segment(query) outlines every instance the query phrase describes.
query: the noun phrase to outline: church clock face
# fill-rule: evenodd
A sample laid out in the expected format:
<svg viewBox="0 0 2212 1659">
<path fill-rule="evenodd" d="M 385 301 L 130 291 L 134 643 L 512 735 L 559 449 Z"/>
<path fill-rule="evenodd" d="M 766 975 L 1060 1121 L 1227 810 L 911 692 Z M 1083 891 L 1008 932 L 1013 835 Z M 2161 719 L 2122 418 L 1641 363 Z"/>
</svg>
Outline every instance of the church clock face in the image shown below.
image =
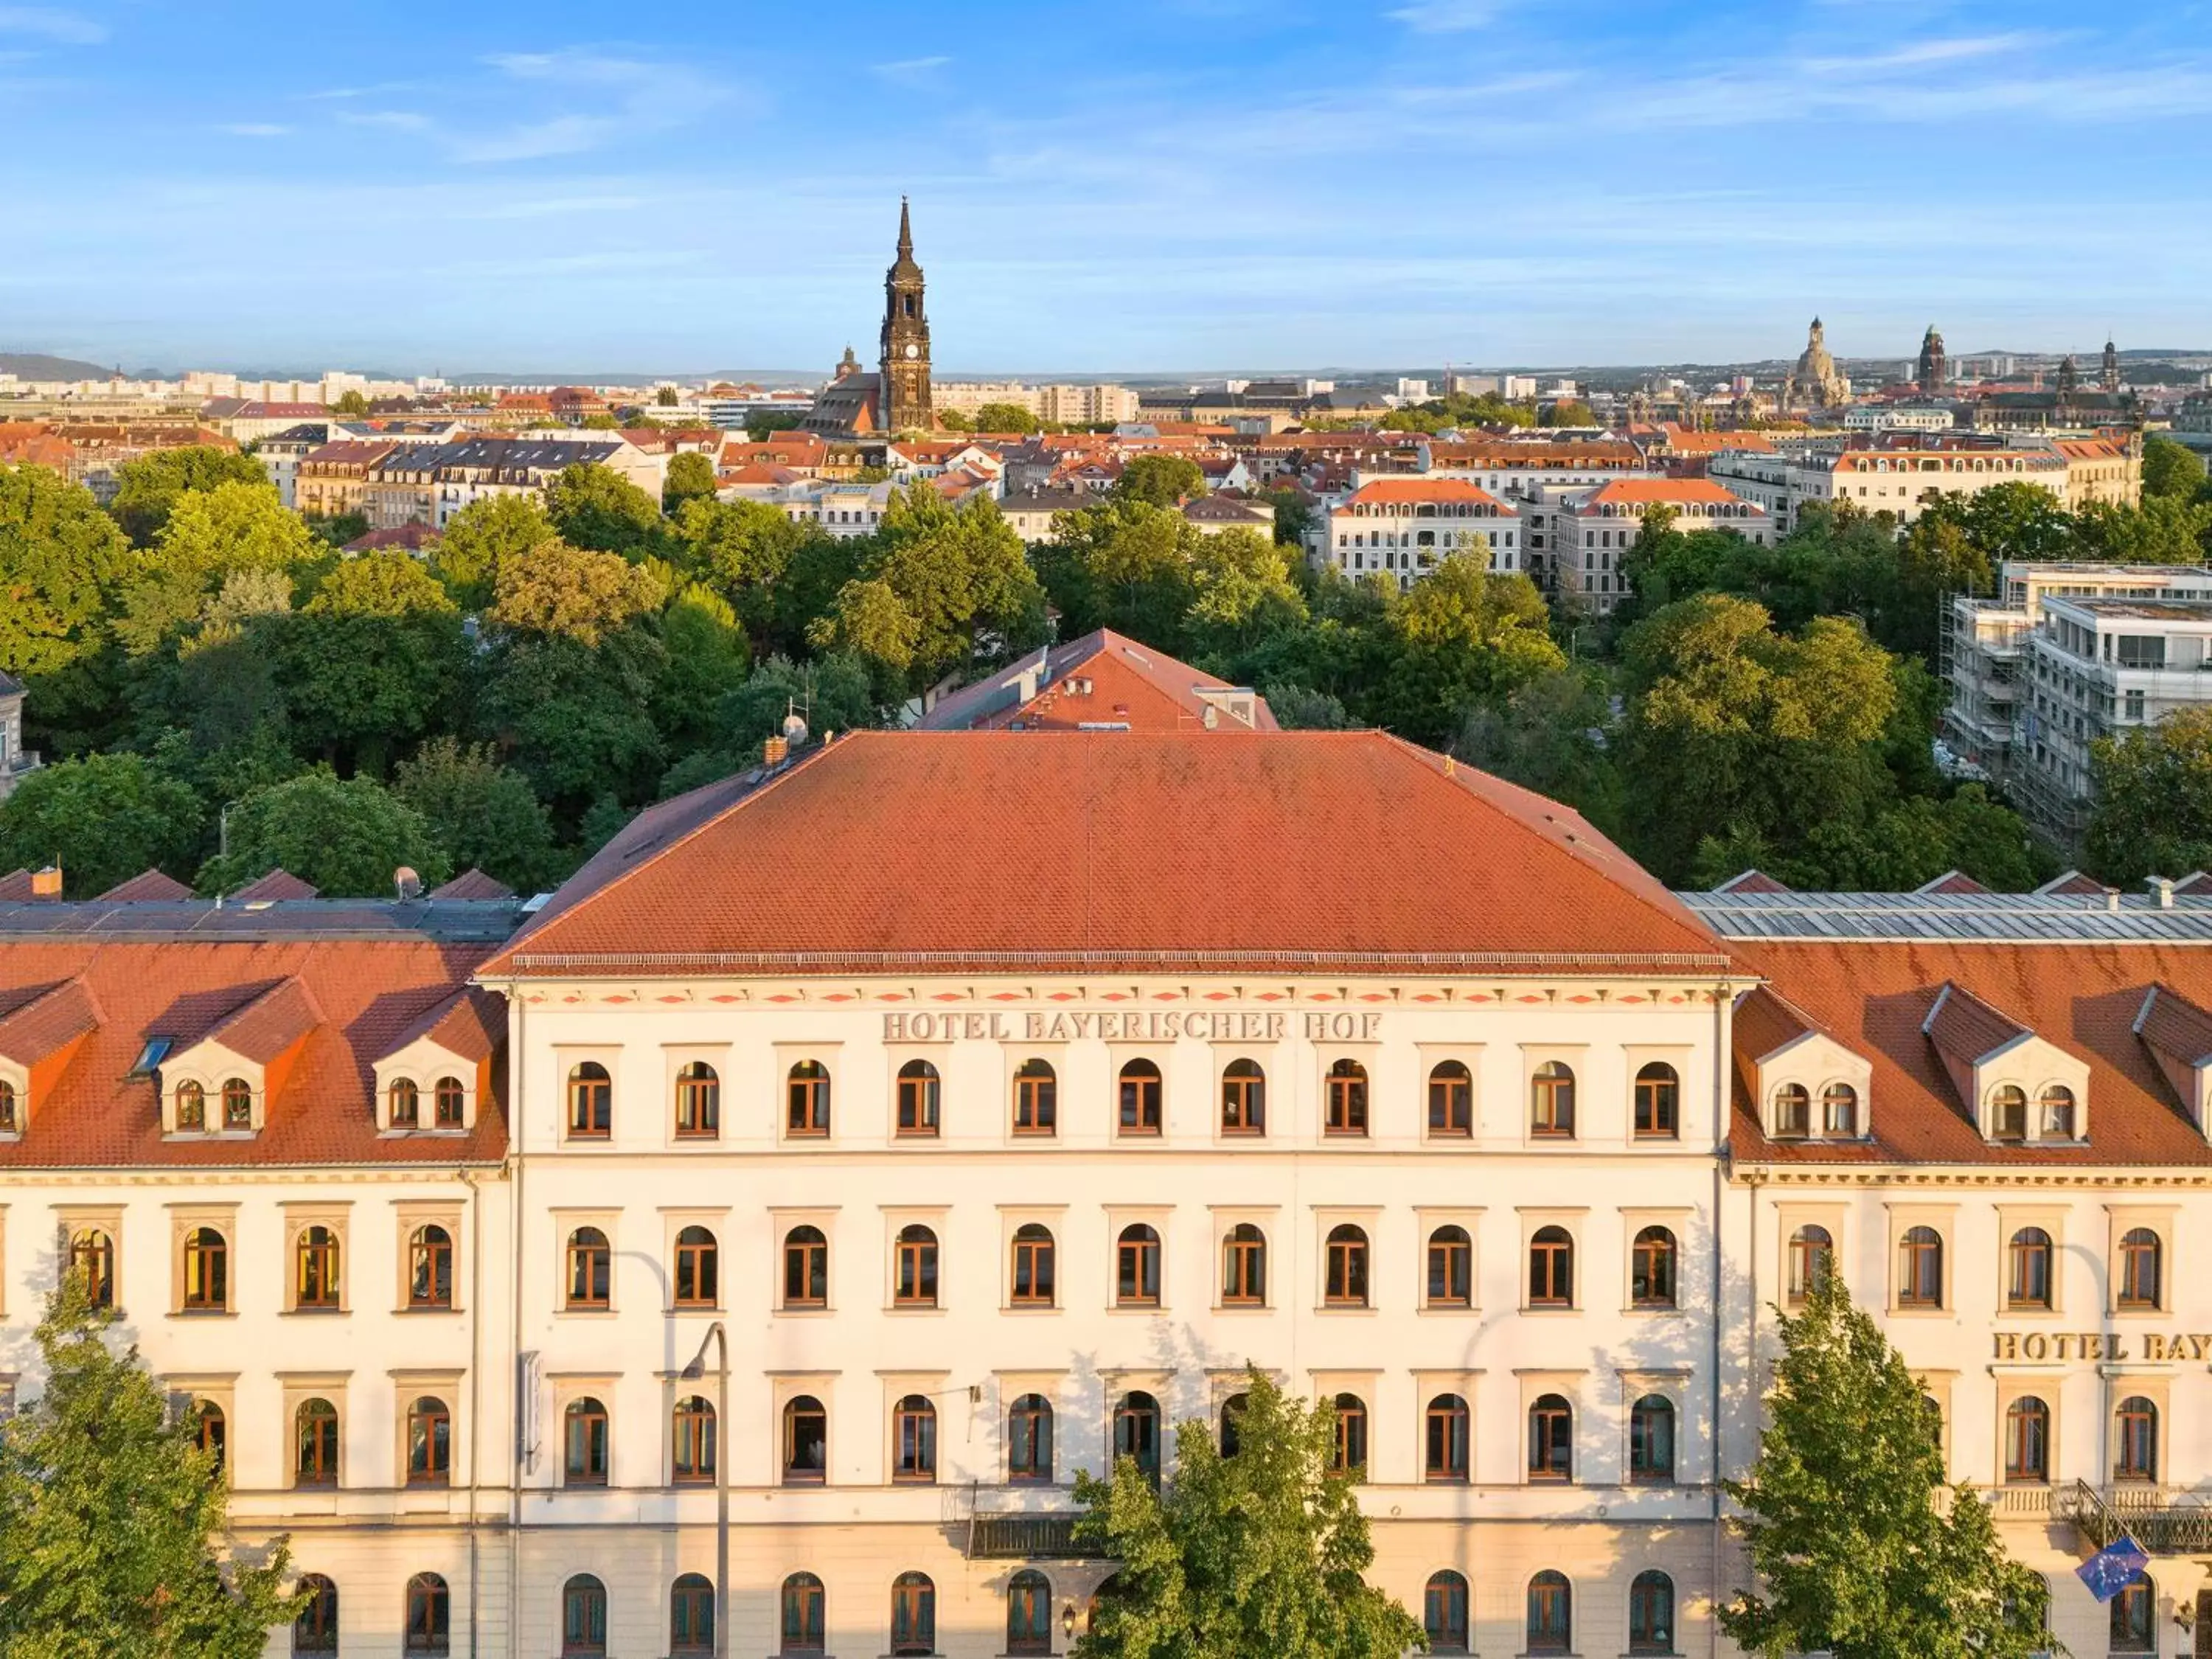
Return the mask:
<svg viewBox="0 0 2212 1659">
<path fill-rule="evenodd" d="M 918 358 L 920 352 L 919 344 L 913 343 L 908 343 L 905 348 L 905 356 L 910 360 Z"/>
</svg>

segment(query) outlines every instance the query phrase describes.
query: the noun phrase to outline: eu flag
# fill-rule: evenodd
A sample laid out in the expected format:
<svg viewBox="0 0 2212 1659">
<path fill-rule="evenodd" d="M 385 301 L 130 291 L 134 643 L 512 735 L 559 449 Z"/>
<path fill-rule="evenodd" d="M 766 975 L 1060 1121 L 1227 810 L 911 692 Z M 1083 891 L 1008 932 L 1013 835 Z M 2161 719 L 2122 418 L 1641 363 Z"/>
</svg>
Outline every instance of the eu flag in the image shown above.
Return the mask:
<svg viewBox="0 0 2212 1659">
<path fill-rule="evenodd" d="M 2150 1558 L 2132 1538 L 2124 1534 L 2084 1562 L 2076 1572 L 2100 1603 L 2108 1603 L 2148 1565 Z"/>
</svg>

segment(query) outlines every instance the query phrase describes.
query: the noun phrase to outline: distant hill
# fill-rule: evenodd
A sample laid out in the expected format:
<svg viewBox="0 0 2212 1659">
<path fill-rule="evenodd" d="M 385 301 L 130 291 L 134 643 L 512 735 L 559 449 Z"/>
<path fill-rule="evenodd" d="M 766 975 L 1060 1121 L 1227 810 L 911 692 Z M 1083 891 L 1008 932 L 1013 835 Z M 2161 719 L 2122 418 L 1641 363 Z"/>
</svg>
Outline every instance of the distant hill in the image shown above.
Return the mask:
<svg viewBox="0 0 2212 1659">
<path fill-rule="evenodd" d="M 11 374 L 25 380 L 104 380 L 112 377 L 114 368 L 79 360 L 35 353 L 15 354 L 0 352 L 0 374 Z"/>
</svg>

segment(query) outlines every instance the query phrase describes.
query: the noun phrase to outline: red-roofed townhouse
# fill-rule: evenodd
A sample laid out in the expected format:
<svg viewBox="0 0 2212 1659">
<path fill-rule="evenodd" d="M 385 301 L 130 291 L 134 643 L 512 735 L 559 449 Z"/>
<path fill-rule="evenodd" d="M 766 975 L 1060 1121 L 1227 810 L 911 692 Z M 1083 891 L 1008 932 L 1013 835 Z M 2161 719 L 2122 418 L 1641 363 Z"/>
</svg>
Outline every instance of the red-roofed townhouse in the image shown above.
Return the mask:
<svg viewBox="0 0 2212 1659">
<path fill-rule="evenodd" d="M 1454 554 L 1472 556 L 1486 569 L 1502 574 L 1520 569 L 1520 520 L 1512 508 L 1467 479 L 1424 476 L 1368 477 L 1328 510 L 1322 561 L 1355 578 L 1374 572 L 1390 573 L 1404 588 Z"/>
<path fill-rule="evenodd" d="M 1629 592 L 1622 570 L 1627 551 L 1640 539 L 1645 518 L 1655 509 L 1666 509 L 1678 532 L 1723 531 L 1765 545 L 1775 538 L 1774 521 L 1768 513 L 1714 482 L 1700 478 L 1624 477 L 1566 498 L 1546 519 L 1553 544 L 1547 550 L 1553 586 L 1561 600 L 1589 615 L 1607 615 Z"/>
</svg>

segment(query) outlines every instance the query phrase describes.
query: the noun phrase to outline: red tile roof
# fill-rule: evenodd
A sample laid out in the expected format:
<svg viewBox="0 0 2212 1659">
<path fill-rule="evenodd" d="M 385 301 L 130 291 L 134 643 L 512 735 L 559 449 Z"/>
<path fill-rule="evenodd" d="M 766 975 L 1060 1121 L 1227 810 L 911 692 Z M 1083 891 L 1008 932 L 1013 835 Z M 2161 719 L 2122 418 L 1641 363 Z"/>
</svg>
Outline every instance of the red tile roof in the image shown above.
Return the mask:
<svg viewBox="0 0 2212 1659">
<path fill-rule="evenodd" d="M 229 896 L 234 902 L 275 901 L 313 898 L 319 890 L 301 878 L 292 875 L 280 867 L 270 871 Z"/>
<path fill-rule="evenodd" d="M 1748 1072 L 1762 1036 L 1738 1029 L 1733 1154 L 1740 1160 L 1782 1163 L 2018 1164 L 2087 1168 L 2156 1164 L 2212 1165 L 2212 1146 L 2185 1112 L 2134 1027 L 2152 987 L 2161 985 L 2201 1006 L 2212 1006 L 2212 951 L 2186 945 L 1901 943 L 1862 941 L 1740 942 L 1735 947 L 1746 965 L 1767 975 L 1771 988 L 1872 1065 L 1868 1142 L 1768 1142 L 1760 1127 Z M 1986 1049 L 2023 1028 L 2089 1064 L 2086 1146 L 1992 1144 L 1984 1138 L 1952 1082 L 1939 1044 L 1923 1026 L 1948 987 L 1941 1033 L 1956 1050 Z"/>
<path fill-rule="evenodd" d="M 1758 892 L 1780 893 L 1792 890 L 1784 884 L 1755 868 L 1748 868 L 1717 884 L 1712 890 L 1716 892 L 1753 893 Z"/>
<path fill-rule="evenodd" d="M 1226 711 L 1216 711 L 1213 726 L 1206 725 L 1208 710 L 1216 707 L 1200 691 L 1234 690 L 1230 684 L 1109 629 L 1102 629 L 1030 656 L 941 700 L 918 722 L 918 729 L 934 731 L 1006 729 L 1018 722 L 1029 731 L 1121 726 L 1134 731 L 1278 730 L 1278 723 L 1264 699 L 1254 695 L 1255 726 L 1245 727 Z M 1018 686 L 1024 669 L 1045 682 L 1030 698 L 1021 699 Z M 1070 680 L 1085 683 L 1080 690 Z"/>
<path fill-rule="evenodd" d="M 321 1022 L 321 1013 L 301 981 L 288 977 L 252 997 L 210 1028 L 201 1041 L 215 1042 L 234 1054 L 265 1065 L 293 1048 Z"/>
<path fill-rule="evenodd" d="M 0 875 L 0 901 L 17 901 L 28 900 L 33 897 L 32 872 L 27 868 L 19 868 Z"/>
<path fill-rule="evenodd" d="M 2097 895 L 2105 891 L 2105 884 L 2097 879 L 2077 871 L 2069 870 L 2034 890 L 2039 895 Z"/>
<path fill-rule="evenodd" d="M 1922 893 L 1978 894 L 1990 892 L 1990 889 L 1960 871 L 1952 870 L 1912 890 Z"/>
<path fill-rule="evenodd" d="M 27 1068 L 33 1067 L 98 1028 L 101 1012 L 87 984 L 81 979 L 71 979 L 50 988 L 25 988 L 17 994 L 26 996 L 0 1018 L 0 1054 Z"/>
<path fill-rule="evenodd" d="M 1376 967 L 1442 972 L 1723 971 L 1728 951 L 1680 902 L 1571 810 L 1379 732 L 855 732 L 753 787 L 741 778 L 663 805 L 611 842 L 486 968 L 487 975 L 766 970 L 840 972 L 1053 966 L 1089 969 Z"/>
<path fill-rule="evenodd" d="M 1343 506 L 1383 506 L 1397 504 L 1462 503 L 1508 511 L 1497 499 L 1468 480 L 1421 476 L 1370 479 L 1362 484 Z"/>
<path fill-rule="evenodd" d="M 495 899 L 513 897 L 514 890 L 473 866 L 429 892 L 428 896 L 434 899 Z"/>
<path fill-rule="evenodd" d="M 1577 510 L 1584 511 L 1611 504 L 1662 504 L 1686 507 L 1751 505 L 1723 487 L 1706 478 L 1625 478 L 1608 481 L 1583 498 Z"/>
<path fill-rule="evenodd" d="M 419 520 L 398 526 L 373 530 L 345 544 L 343 550 L 353 554 L 393 548 L 418 552 L 436 538 L 436 529 L 432 526 Z"/>
<path fill-rule="evenodd" d="M 495 1163 L 505 1149 L 505 1117 L 496 1086 L 480 1094 L 476 1127 L 465 1136 L 380 1136 L 374 1108 L 374 1064 L 433 1013 L 448 1014 L 489 947 L 438 943 L 415 937 L 372 940 L 357 937 L 207 942 L 181 937 L 130 940 L 15 936 L 0 948 L 0 1006 L 17 1005 L 0 1024 L 0 1052 L 15 1039 L 17 1021 L 74 1024 L 82 1017 L 57 1006 L 53 988 L 77 988 L 98 1021 L 51 1084 L 33 1091 L 29 1123 L 20 1141 L 0 1145 L 0 1168 Z M 252 1139 L 213 1137 L 163 1139 L 153 1079 L 130 1073 L 150 1037 L 168 1037 L 178 1054 L 212 1036 L 265 1053 L 312 1004 L 313 1022 L 295 1041 L 290 1065 L 272 1069 L 266 1127 Z M 486 1018 L 472 997 L 470 1021 Z"/>
<path fill-rule="evenodd" d="M 174 902 L 191 897 L 191 889 L 157 869 L 150 868 L 98 896 L 99 900 L 111 902 Z"/>
</svg>

